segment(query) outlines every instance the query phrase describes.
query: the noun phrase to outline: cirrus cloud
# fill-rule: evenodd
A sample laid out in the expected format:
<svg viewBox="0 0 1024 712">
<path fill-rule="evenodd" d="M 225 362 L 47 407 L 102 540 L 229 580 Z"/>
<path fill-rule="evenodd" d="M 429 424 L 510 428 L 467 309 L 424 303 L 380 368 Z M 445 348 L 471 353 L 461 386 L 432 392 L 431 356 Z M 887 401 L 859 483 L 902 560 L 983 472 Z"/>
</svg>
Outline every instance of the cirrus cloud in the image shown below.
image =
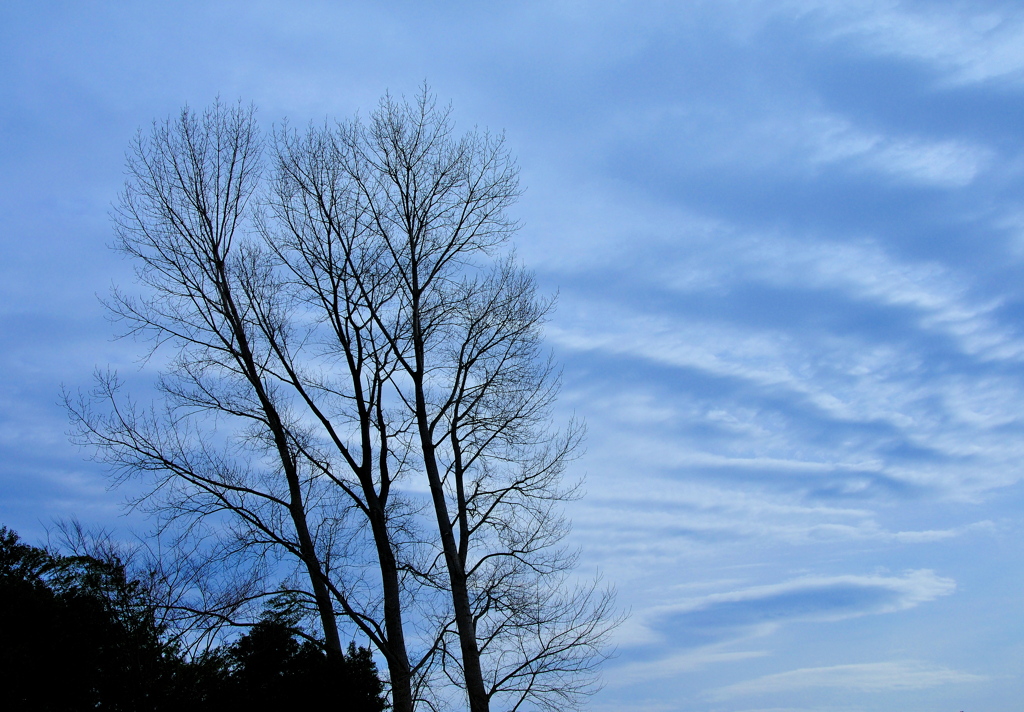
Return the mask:
<svg viewBox="0 0 1024 712">
<path fill-rule="evenodd" d="M 830 688 L 866 692 L 887 692 L 903 690 L 917 690 L 953 683 L 975 683 L 987 681 L 988 677 L 917 661 L 895 661 L 798 669 L 761 677 L 716 689 L 708 694 L 711 699 L 720 701 L 742 696 L 765 695 L 798 691 L 814 688 Z"/>
</svg>

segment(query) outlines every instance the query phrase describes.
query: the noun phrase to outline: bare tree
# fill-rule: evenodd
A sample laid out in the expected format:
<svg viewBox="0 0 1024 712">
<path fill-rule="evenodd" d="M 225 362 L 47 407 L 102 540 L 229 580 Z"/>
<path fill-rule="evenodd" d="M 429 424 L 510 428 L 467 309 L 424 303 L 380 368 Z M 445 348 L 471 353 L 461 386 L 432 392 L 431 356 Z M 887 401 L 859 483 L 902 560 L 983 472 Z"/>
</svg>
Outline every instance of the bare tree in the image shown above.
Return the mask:
<svg viewBox="0 0 1024 712">
<path fill-rule="evenodd" d="M 434 681 L 462 687 L 472 711 L 573 706 L 591 690 L 613 618 L 610 593 L 573 579 L 576 556 L 563 545 L 568 529 L 560 504 L 576 496 L 576 484 L 562 482 L 565 468 L 579 453 L 583 427 L 572 421 L 561 431 L 551 426 L 551 408 L 559 388 L 558 372 L 542 348 L 541 328 L 553 304 L 537 297 L 535 281 L 503 246 L 518 227 L 506 214 L 519 195 L 518 172 L 500 137 L 473 132 L 455 138 L 450 117 L 425 90 L 412 104 L 386 97 L 368 121 L 274 132 L 268 171 L 252 110 L 216 105 L 200 118 L 188 110 L 136 140 L 129 158 L 129 179 L 116 216 L 119 249 L 135 261 L 149 296 L 136 300 L 116 291 L 109 306 L 130 332 L 174 351 L 158 385 L 163 405 L 144 410 L 120 395 L 117 377 L 101 374 L 94 397 L 68 401 L 78 436 L 114 466 L 122 479 L 146 475 L 151 486 L 139 499 L 199 562 L 178 578 L 192 584 L 216 570 L 230 585 L 214 597 L 175 603 L 184 614 L 233 623 L 244 619 L 250 603 L 284 589 L 306 601 L 318 617 L 327 649 L 341 652 L 339 625 L 346 620 L 370 639 L 387 661 L 394 709 L 444 704 Z M 417 482 L 425 484 L 427 499 L 415 495 Z"/>
<path fill-rule="evenodd" d="M 362 512 L 372 533 L 381 580 L 383 619 L 391 643 L 389 650 L 403 676 L 424 675 L 441 640 L 436 630 L 419 632 L 430 643 L 413 666 L 405 654 L 404 611 L 418 587 L 411 558 L 420 542 L 415 526 L 398 512 L 409 513 L 417 508 L 395 491 L 395 485 L 410 473 L 405 441 L 409 420 L 391 411 L 385 393 L 397 367 L 373 317 L 373 307 L 393 294 L 391 281 L 379 272 L 381 245 L 363 229 L 360 196 L 353 191 L 333 143 L 311 128 L 304 136 L 284 129 L 275 134 L 275 171 L 259 223 L 261 235 L 281 270 L 287 275 L 295 305 L 308 313 L 319 328 L 307 333 L 323 366 L 319 372 L 310 369 L 308 346 L 295 355 L 283 344 L 274 347 L 291 383 L 324 433 L 324 447 L 332 450 L 355 477 L 351 484 L 337 477 L 325 465 L 317 465 L 343 489 Z M 338 419 L 352 427 L 348 433 L 337 424 Z M 402 697 L 395 692 L 396 707 Z"/>
<path fill-rule="evenodd" d="M 381 247 L 374 276 L 387 275 L 391 287 L 380 296 L 368 289 L 364 292 L 380 336 L 388 342 L 397 370 L 390 380 L 394 396 L 411 416 L 420 463 L 429 486 L 440 552 L 450 594 L 457 655 L 445 637 L 444 662 L 452 680 L 464 685 L 472 712 L 484 712 L 496 698 L 516 709 L 526 702 L 558 707 L 585 694 L 610 625 L 610 594 L 584 586 L 567 595 L 561 587 L 576 558 L 560 546 L 567 530 L 557 504 L 572 496 L 575 488 L 561 486 L 562 471 L 578 450 L 583 430 L 573 423 L 562 433 L 549 429 L 550 407 L 558 389 L 558 376 L 540 348 L 540 327 L 552 305 L 537 299 L 534 280 L 510 256 L 495 258 L 494 253 L 518 227 L 505 213 L 519 195 L 518 172 L 500 137 L 472 132 L 456 139 L 448 110 L 438 108 L 425 88 L 414 104 L 385 97 L 367 125 L 352 121 L 337 130 L 336 151 L 350 177 L 357 211 L 351 216 Z"/>
</svg>

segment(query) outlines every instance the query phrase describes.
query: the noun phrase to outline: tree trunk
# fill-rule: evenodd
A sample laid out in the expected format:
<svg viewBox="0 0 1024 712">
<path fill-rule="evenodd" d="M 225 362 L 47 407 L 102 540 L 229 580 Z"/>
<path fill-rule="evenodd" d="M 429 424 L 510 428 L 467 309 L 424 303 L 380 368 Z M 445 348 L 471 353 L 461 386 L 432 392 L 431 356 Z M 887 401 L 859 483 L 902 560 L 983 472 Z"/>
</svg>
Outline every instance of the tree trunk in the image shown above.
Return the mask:
<svg viewBox="0 0 1024 712">
<path fill-rule="evenodd" d="M 376 506 L 370 509 L 370 519 L 376 545 L 381 576 L 384 601 L 384 620 L 387 639 L 387 660 L 392 691 L 392 707 L 395 712 L 413 712 L 412 676 L 405 643 L 400 594 L 400 585 L 396 561 L 388 543 L 389 539 L 383 514 Z"/>
<path fill-rule="evenodd" d="M 417 416 L 421 446 L 448 571 L 457 630 L 459 637 L 470 712 L 489 712 L 489 699 L 484 686 L 475 626 L 468 590 L 467 579 L 452 528 L 428 423 L 428 418 L 423 390 L 422 378 L 417 378 L 415 383 Z"/>
</svg>

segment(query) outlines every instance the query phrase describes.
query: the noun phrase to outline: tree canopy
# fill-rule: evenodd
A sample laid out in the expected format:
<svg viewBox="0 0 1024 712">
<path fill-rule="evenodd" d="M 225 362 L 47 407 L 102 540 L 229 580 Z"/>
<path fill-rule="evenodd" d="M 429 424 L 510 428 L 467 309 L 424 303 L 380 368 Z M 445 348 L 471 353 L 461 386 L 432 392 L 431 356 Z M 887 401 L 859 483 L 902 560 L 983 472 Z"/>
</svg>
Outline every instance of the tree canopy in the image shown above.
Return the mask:
<svg viewBox="0 0 1024 712">
<path fill-rule="evenodd" d="M 0 526 L 0 696 L 5 710 L 43 711 L 114 710 L 128 712 L 199 710 L 259 711 L 306 704 L 342 712 L 381 712 L 386 707 L 382 684 L 369 650 L 350 643 L 346 655 L 328 655 L 322 643 L 305 636 L 286 608 L 268 608 L 262 620 L 238 638 L 192 657 L 167 638 L 155 615 L 156 606 L 142 581 L 131 576 L 120 560 L 61 554 L 23 543 L 13 531 Z"/>
</svg>

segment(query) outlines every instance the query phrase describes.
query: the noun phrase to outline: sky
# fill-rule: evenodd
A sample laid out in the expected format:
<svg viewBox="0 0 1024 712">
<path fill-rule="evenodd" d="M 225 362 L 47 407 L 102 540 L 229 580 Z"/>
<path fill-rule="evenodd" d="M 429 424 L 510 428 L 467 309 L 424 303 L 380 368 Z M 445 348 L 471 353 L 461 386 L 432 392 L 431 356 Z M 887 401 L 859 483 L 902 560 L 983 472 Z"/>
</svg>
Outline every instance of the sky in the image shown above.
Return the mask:
<svg viewBox="0 0 1024 712">
<path fill-rule="evenodd" d="M 460 2 L 66 2 L 14 0 L 0 7 L 0 521 L 34 543 L 62 516 L 123 531 L 133 524 L 101 466 L 69 442 L 60 391 L 87 387 L 97 366 L 148 379 L 138 343 L 116 339 L 99 300 L 113 284 L 132 285 L 131 265 L 112 252 L 109 212 L 124 181 L 124 154 L 136 131 L 181 110 L 222 99 L 255 103 L 263 126 L 367 115 L 384 92 L 412 95 L 423 82 L 452 107 L 458 127 L 504 131 L 527 190 L 515 208 L 517 254 L 559 303 L 545 334 L 565 373 L 557 417 L 580 416 L 589 424 L 588 447 L 571 474 L 586 477 L 586 496 L 568 509 L 584 575 L 600 571 L 628 615 L 589 709 L 597 711 L 790 712 L 1015 712 L 1024 698 L 1024 82 L 1024 6 L 998 1 L 799 0 Z"/>
</svg>

